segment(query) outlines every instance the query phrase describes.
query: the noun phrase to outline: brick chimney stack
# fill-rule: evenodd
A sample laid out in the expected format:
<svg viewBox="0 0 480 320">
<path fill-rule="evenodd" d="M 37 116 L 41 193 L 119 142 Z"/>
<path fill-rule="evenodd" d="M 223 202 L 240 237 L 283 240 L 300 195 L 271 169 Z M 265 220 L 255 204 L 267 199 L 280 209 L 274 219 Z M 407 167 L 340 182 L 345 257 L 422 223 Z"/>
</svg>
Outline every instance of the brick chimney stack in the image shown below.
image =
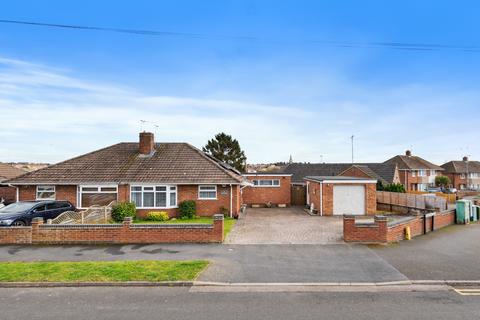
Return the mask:
<svg viewBox="0 0 480 320">
<path fill-rule="evenodd" d="M 464 162 L 468 162 L 469 160 L 470 159 L 466 156 L 464 156 L 463 159 Z"/>
<path fill-rule="evenodd" d="M 407 154 L 405 155 L 409 157 L 412 156 L 412 152 L 409 150 L 407 150 L 405 154 Z"/>
<path fill-rule="evenodd" d="M 141 132 L 139 135 L 139 150 L 140 154 L 147 155 L 149 155 L 153 153 L 155 149 L 154 134 L 149 132 Z"/>
</svg>

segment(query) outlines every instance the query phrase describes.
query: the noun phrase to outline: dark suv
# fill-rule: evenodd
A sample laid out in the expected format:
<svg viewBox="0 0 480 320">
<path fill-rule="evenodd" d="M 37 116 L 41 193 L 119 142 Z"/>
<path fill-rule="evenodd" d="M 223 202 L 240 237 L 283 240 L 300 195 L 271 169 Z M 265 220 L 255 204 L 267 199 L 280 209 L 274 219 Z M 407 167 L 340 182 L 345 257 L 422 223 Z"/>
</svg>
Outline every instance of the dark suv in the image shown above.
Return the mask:
<svg viewBox="0 0 480 320">
<path fill-rule="evenodd" d="M 68 201 L 22 201 L 20 202 L 13 203 L 0 209 L 0 226 L 23 226 L 30 225 L 33 218 L 40 217 L 44 219 L 44 221 L 55 218 L 65 211 L 76 211 L 75 207 Z"/>
</svg>

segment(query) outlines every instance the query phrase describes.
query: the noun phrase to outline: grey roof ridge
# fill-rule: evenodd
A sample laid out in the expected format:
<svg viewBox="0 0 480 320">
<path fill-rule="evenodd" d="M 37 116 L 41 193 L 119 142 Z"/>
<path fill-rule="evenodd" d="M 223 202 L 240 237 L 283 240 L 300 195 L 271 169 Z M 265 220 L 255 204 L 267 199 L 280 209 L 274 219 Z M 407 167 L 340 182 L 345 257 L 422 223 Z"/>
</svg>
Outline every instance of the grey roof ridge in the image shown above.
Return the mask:
<svg viewBox="0 0 480 320">
<path fill-rule="evenodd" d="M 203 151 L 189 143 L 184 143 L 203 157 L 209 161 L 214 164 L 224 172 L 230 176 L 232 178 L 236 180 L 240 183 L 244 180 L 238 177 L 242 176 L 240 174 L 237 178 L 235 174 L 234 174 L 225 168 L 221 166 L 218 162 L 214 160 L 205 154 Z"/>
</svg>

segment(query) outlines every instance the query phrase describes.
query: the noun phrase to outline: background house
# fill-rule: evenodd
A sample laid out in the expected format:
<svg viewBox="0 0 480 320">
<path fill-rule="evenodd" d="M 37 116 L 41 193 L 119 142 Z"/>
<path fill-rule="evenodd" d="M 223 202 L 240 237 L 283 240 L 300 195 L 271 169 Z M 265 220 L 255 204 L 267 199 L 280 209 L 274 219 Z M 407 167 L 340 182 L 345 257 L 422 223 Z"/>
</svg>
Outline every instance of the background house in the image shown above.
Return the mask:
<svg viewBox="0 0 480 320">
<path fill-rule="evenodd" d="M 10 164 L 0 163 L 0 200 L 3 198 L 6 204 L 16 201 L 16 188 L 11 186 L 4 182 L 8 180 L 22 175 L 26 173 L 26 171 L 15 167 Z"/>
<path fill-rule="evenodd" d="M 384 164 L 395 164 L 398 168 L 400 175 L 400 180 L 407 191 L 425 191 L 430 186 L 434 186 L 436 176 L 441 174 L 445 169 L 417 156 L 412 155 L 411 151 L 407 150 L 405 155 L 398 155 L 384 162 Z"/>
<path fill-rule="evenodd" d="M 441 167 L 445 170 L 443 174 L 449 178 L 453 187 L 459 190 L 466 189 L 480 190 L 480 161 L 470 161 L 468 157 L 464 157 L 462 161 L 451 161 L 444 164 Z"/>
</svg>

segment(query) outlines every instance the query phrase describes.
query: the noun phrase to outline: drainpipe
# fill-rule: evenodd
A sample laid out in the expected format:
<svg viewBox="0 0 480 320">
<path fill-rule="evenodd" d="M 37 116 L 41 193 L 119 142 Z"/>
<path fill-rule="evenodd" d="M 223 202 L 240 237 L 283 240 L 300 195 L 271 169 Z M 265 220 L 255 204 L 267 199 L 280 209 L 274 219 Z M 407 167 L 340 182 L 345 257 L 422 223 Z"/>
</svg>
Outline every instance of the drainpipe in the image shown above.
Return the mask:
<svg viewBox="0 0 480 320">
<path fill-rule="evenodd" d="M 320 182 L 320 215 L 323 216 L 323 182 Z"/>
<path fill-rule="evenodd" d="M 232 184 L 230 184 L 230 218 L 234 217 L 233 216 L 233 191 Z"/>
<path fill-rule="evenodd" d="M 16 186 L 9 184 L 7 185 L 10 187 L 14 187 L 16 190 L 16 202 L 20 201 L 19 200 L 19 188 Z"/>
</svg>

